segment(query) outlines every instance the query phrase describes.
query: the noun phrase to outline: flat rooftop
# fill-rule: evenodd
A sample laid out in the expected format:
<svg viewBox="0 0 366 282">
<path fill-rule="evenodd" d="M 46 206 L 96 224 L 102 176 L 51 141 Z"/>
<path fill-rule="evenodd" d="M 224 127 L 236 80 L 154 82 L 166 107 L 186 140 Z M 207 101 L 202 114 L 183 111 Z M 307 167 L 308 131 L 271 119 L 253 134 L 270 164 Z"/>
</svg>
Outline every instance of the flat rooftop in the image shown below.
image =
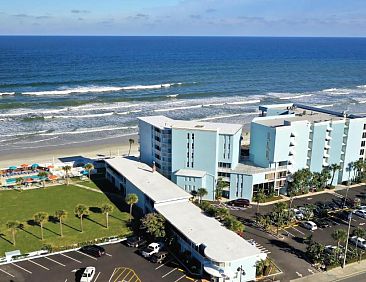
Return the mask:
<svg viewBox="0 0 366 282">
<path fill-rule="evenodd" d="M 229 230 L 214 218 L 206 216 L 202 211 L 202 210 L 190 202 L 180 202 L 167 205 L 156 206 L 156 210 L 161 214 L 177 229 L 182 233 L 191 241 L 198 245 L 202 244 L 206 246 L 204 252 L 207 257 L 217 262 L 230 262 L 242 259 L 247 257 L 258 256 L 261 254 L 260 250 L 248 242 L 232 231 Z"/>
<path fill-rule="evenodd" d="M 230 169 L 220 168 L 220 171 L 226 171 L 230 173 L 239 173 L 251 175 L 259 173 L 272 172 L 283 170 L 287 170 L 287 166 L 279 166 L 276 168 L 265 168 L 255 165 L 252 161 L 248 160 L 240 160 L 240 161 L 236 167 Z"/>
<path fill-rule="evenodd" d="M 361 118 L 364 116 L 349 114 L 346 112 L 340 112 L 324 109 L 319 107 L 315 107 L 301 104 L 293 103 L 294 104 L 281 104 L 267 105 L 259 106 L 259 110 L 265 113 L 268 111 L 274 110 L 284 111 L 279 114 L 273 114 L 267 117 L 267 116 L 256 118 L 253 121 L 260 124 L 273 127 L 286 126 L 285 122 L 307 121 L 313 123 L 318 123 L 328 121 L 336 121 L 343 120 L 346 116 L 349 118 Z"/>
<path fill-rule="evenodd" d="M 156 203 L 161 203 L 191 198 L 192 196 L 186 192 L 174 183 L 169 180 L 159 173 L 157 172 L 153 172 L 151 167 L 143 163 L 127 158 L 119 157 L 114 158 L 105 160 L 105 162 L 115 169 L 119 173 L 127 179 L 136 187 Z"/>
<path fill-rule="evenodd" d="M 242 130 L 242 124 L 220 123 L 204 122 L 196 121 L 174 120 L 164 116 L 147 116 L 145 117 L 139 117 L 139 119 L 148 123 L 156 127 L 161 129 L 168 128 L 185 129 L 194 130 L 201 130 L 216 131 L 220 134 L 227 134 L 232 135 L 236 133 L 240 130 Z"/>
<path fill-rule="evenodd" d="M 206 174 L 206 172 L 204 171 L 196 170 L 184 169 L 180 169 L 174 174 L 178 176 L 198 177 L 200 178 L 205 176 Z"/>
</svg>

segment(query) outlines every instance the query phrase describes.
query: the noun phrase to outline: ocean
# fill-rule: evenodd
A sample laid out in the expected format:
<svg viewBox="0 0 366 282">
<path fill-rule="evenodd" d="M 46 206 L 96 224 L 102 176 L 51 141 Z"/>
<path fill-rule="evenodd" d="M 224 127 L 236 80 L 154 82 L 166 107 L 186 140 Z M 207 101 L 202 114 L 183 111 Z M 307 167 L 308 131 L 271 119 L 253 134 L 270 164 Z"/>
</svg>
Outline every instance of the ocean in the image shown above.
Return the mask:
<svg viewBox="0 0 366 282">
<path fill-rule="evenodd" d="M 220 122 L 238 122 L 246 126 L 257 113 L 258 105 L 263 104 L 296 102 L 316 105 L 330 109 L 366 113 L 366 38 L 272 38 L 228 37 L 13 37 L 0 37 L 0 153 L 14 149 L 63 145 L 121 137 L 137 132 L 137 116 L 164 115 L 178 119 L 215 121 Z"/>
</svg>

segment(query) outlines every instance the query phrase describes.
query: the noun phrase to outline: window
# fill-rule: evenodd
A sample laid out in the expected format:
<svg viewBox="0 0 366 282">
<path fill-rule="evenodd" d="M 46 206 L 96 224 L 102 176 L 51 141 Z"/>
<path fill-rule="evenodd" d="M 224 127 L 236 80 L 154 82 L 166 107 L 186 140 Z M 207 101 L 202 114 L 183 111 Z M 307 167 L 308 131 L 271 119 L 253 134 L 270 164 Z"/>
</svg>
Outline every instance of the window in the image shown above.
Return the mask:
<svg viewBox="0 0 366 282">
<path fill-rule="evenodd" d="M 189 149 L 189 143 L 187 143 L 187 149 Z"/>
<path fill-rule="evenodd" d="M 360 151 L 360 155 L 362 155 L 363 157 L 364 153 L 364 149 L 361 149 Z"/>
<path fill-rule="evenodd" d="M 192 149 L 194 149 L 194 143 L 192 143 Z"/>
<path fill-rule="evenodd" d="M 362 137 L 362 138 L 366 138 L 366 132 L 363 132 Z"/>
<path fill-rule="evenodd" d="M 366 130 L 366 125 L 365 123 L 363 129 Z"/>
<path fill-rule="evenodd" d="M 192 133 L 192 140 L 194 140 L 194 133 Z"/>
<path fill-rule="evenodd" d="M 187 162 L 187 167 L 189 167 L 189 162 Z"/>
<path fill-rule="evenodd" d="M 194 167 L 194 163 L 192 161 L 191 163 L 191 167 L 193 168 Z"/>
<path fill-rule="evenodd" d="M 366 142 L 364 141 L 361 142 L 361 147 L 365 147 L 365 144 Z"/>
<path fill-rule="evenodd" d="M 187 158 L 189 158 L 189 152 L 187 152 Z"/>
<path fill-rule="evenodd" d="M 187 138 L 189 141 L 190 137 L 190 134 L 188 132 L 187 134 Z"/>
</svg>

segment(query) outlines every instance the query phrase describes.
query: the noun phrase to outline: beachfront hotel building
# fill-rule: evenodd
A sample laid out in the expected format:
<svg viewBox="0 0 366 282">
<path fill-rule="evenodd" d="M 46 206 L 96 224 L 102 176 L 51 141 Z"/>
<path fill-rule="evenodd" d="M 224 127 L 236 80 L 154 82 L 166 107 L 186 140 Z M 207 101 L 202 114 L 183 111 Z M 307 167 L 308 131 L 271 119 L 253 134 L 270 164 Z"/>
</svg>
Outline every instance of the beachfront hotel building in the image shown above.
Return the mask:
<svg viewBox="0 0 366 282">
<path fill-rule="evenodd" d="M 323 168 L 335 163 L 341 165 L 341 169 L 335 173 L 333 185 L 347 181 L 354 176 L 351 164 L 359 159 L 365 159 L 366 127 L 366 118 L 359 116 L 298 104 L 279 104 L 281 105 L 259 106 L 259 116 L 252 120 L 250 130 L 250 148 L 244 148 L 241 143 L 242 139 L 242 125 L 234 124 L 175 120 L 162 116 L 143 117 L 139 119 L 140 157 L 141 161 L 150 165 L 154 162 L 160 172 L 189 193 L 202 187 L 209 191 L 205 198 L 211 200 L 215 199 L 215 187 L 219 177 L 228 185 L 223 192 L 223 197 L 230 199 L 241 198 L 252 199 L 253 195 L 262 187 L 266 193 L 278 194 L 286 191 L 287 180 L 289 175 L 300 169 L 308 168 L 313 172 L 320 172 Z"/>
<path fill-rule="evenodd" d="M 188 252 L 191 257 L 191 261 L 195 261 L 201 274 L 206 273 L 211 277 L 211 281 L 221 282 L 226 281 L 238 282 L 243 281 L 255 281 L 256 275 L 256 263 L 260 260 L 266 258 L 266 254 L 235 233 L 227 229 L 215 219 L 207 216 L 195 205 L 189 200 L 192 196 L 174 183 L 146 164 L 131 158 L 116 157 L 111 159 L 106 159 L 106 177 L 120 192 L 124 196 L 130 193 L 138 194 L 139 201 L 135 204 L 143 215 L 152 212 L 160 213 L 166 219 L 169 234 L 179 245 L 181 252 Z"/>
</svg>

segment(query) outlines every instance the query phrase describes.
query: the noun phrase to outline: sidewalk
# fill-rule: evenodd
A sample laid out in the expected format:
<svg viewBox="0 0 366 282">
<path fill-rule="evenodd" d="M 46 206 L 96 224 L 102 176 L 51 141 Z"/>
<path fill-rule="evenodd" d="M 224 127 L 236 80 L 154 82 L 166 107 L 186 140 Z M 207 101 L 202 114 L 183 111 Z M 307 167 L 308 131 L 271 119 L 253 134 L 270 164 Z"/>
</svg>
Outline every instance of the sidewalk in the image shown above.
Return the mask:
<svg viewBox="0 0 366 282">
<path fill-rule="evenodd" d="M 361 263 L 357 263 L 357 262 L 347 265 L 344 269 L 340 267 L 338 267 L 326 272 L 321 272 L 301 278 L 295 279 L 290 281 L 302 282 L 325 281 L 323 282 L 332 281 L 338 281 L 355 276 L 356 276 L 362 273 L 366 273 L 366 262 L 364 259 Z"/>
<path fill-rule="evenodd" d="M 348 189 L 346 185 L 338 185 L 333 189 L 326 189 L 322 191 L 318 192 L 309 192 L 309 193 L 293 197 L 293 199 L 303 198 L 306 197 L 310 197 L 325 193 L 335 194 L 337 191 Z M 281 202 L 285 202 L 290 200 L 290 197 L 283 195 L 281 195 L 282 199 L 277 200 L 263 203 L 259 203 L 259 206 L 264 206 L 271 205 L 275 203 Z M 365 183 L 360 183 L 358 184 L 350 185 L 349 188 L 350 189 L 358 187 L 365 185 Z M 250 202 L 252 203 L 250 204 L 257 205 L 257 203 L 255 202 Z"/>
</svg>

